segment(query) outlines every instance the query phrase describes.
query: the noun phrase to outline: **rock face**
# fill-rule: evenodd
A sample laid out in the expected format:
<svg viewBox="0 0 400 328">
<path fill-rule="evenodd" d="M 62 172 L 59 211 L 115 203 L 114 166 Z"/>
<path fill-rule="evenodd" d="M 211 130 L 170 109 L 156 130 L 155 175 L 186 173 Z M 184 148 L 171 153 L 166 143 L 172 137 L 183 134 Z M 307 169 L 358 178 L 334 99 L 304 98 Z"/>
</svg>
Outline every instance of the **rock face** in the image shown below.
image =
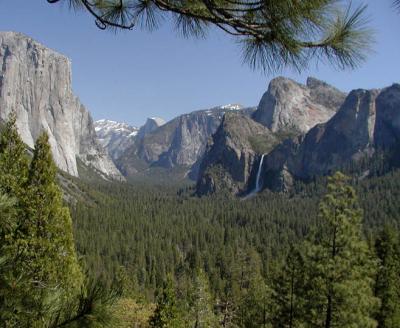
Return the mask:
<svg viewBox="0 0 400 328">
<path fill-rule="evenodd" d="M 325 122 L 331 118 L 344 101 L 346 95 L 333 87 L 323 82 L 313 78 L 308 78 L 307 85 L 303 85 L 287 78 L 279 77 L 271 81 L 267 91 L 263 96 L 256 111 L 253 116 L 254 120 L 266 126 L 273 132 L 292 132 L 304 133 L 317 124 Z"/>
<path fill-rule="evenodd" d="M 94 122 L 95 129 L 99 142 L 108 153 L 111 157 L 113 161 L 117 160 L 127 148 L 133 144 L 138 133 L 139 129 L 135 127 L 129 125 L 125 123 L 121 123 L 109 120 L 102 119 Z"/>
<path fill-rule="evenodd" d="M 249 188 L 250 178 L 255 167 L 254 163 L 259 161 L 260 153 L 266 152 L 276 144 L 277 140 L 267 128 L 248 117 L 240 113 L 226 113 L 218 129 L 209 142 L 204 156 L 200 166 L 199 175 L 196 190 L 199 195 L 210 194 L 217 191 L 225 190 L 235 194 L 240 192 Z"/>
<path fill-rule="evenodd" d="M 10 112 L 14 110 L 17 115 L 17 125 L 23 140 L 29 147 L 33 147 L 35 140 L 43 130 L 48 133 L 54 159 L 58 167 L 74 176 L 78 176 L 77 163 L 77 157 L 87 165 L 91 166 L 107 177 L 121 178 L 120 174 L 108 156 L 102 149 L 97 141 L 92 119 L 89 113 L 73 94 L 71 84 L 71 63 L 69 59 L 43 46 L 30 38 L 19 33 L 9 32 L 0 32 L 0 119 L 6 120 Z"/>
<path fill-rule="evenodd" d="M 317 125 L 306 134 L 302 136 L 288 140 L 275 148 L 266 158 L 263 166 L 264 186 L 279 191 L 287 189 L 291 185 L 289 180 L 296 179 L 306 180 L 318 175 L 323 175 L 350 163 L 372 155 L 377 149 L 384 150 L 390 150 L 399 145 L 400 137 L 400 85 L 396 84 L 382 90 L 355 90 L 350 93 L 345 102 L 335 116 L 326 123 Z"/>
<path fill-rule="evenodd" d="M 268 90 L 263 96 L 257 109 L 252 116 L 253 120 L 245 117 L 239 117 L 227 116 L 213 137 L 213 142 L 209 145 L 202 161 L 197 187 L 197 194 L 207 194 L 224 189 L 236 194 L 242 194 L 254 189 L 259 165 L 262 154 L 267 154 L 280 142 L 287 138 L 293 137 L 304 133 L 317 124 L 328 120 L 334 115 L 345 99 L 345 94 L 323 82 L 313 78 L 308 78 L 306 86 L 286 78 L 280 77 L 271 81 Z M 282 165 L 281 178 L 290 179 Z M 264 180 L 264 175 L 260 175 L 260 182 Z"/>
<path fill-rule="evenodd" d="M 376 119 L 374 135 L 374 139 L 376 147 L 386 149 L 399 145 L 400 137 L 400 84 L 395 84 L 390 87 L 383 89 L 380 93 L 375 102 L 376 110 Z"/>
<path fill-rule="evenodd" d="M 140 128 L 137 134 L 137 136 L 140 140 L 141 139 L 146 135 L 154 131 L 166 123 L 164 119 L 156 117 L 152 117 L 147 119 L 145 124 Z"/>
<path fill-rule="evenodd" d="M 121 157 L 118 162 L 118 166 L 126 175 L 135 174 L 146 166 L 159 167 L 170 169 L 178 167 L 185 167 L 186 171 L 190 171 L 190 177 L 197 177 L 198 164 L 204 153 L 208 140 L 217 129 L 225 112 L 238 111 L 245 113 L 251 113 L 255 110 L 247 109 L 242 109 L 237 105 L 227 105 L 206 110 L 202 110 L 182 115 L 166 123 L 152 131 L 146 133 L 142 136 L 138 135 L 135 144 L 128 148 Z"/>
</svg>

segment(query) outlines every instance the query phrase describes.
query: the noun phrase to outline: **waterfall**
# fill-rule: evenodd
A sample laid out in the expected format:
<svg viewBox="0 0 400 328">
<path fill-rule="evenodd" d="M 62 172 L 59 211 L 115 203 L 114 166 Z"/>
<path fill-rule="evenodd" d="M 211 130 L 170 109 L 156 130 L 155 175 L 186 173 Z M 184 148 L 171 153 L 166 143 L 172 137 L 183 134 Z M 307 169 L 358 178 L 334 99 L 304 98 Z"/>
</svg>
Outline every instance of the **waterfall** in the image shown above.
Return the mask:
<svg viewBox="0 0 400 328">
<path fill-rule="evenodd" d="M 260 180 L 262 168 L 263 163 L 265 154 L 264 153 L 261 157 L 261 158 L 258 169 L 256 179 L 256 185 L 254 191 L 254 192 L 258 192 L 261 191 L 262 186 L 261 185 Z"/>
<path fill-rule="evenodd" d="M 261 157 L 260 162 L 258 168 L 256 179 L 256 183 L 254 189 L 253 189 L 241 200 L 246 200 L 251 198 L 255 196 L 257 193 L 261 191 L 262 187 L 260 179 L 261 177 L 262 167 L 264 159 L 265 154 L 264 153 Z"/>
</svg>

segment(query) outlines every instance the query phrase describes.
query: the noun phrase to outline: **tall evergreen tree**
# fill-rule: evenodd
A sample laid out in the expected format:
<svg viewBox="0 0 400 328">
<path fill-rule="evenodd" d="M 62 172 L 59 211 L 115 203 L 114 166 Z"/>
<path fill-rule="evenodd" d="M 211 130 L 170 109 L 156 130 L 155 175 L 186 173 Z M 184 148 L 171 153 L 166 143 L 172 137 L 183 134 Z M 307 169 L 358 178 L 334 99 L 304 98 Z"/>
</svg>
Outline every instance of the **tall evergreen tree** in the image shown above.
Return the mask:
<svg viewBox="0 0 400 328">
<path fill-rule="evenodd" d="M 276 327 L 271 325 L 271 320 L 270 315 L 272 312 L 273 305 L 271 301 L 272 291 L 270 287 L 266 284 L 264 279 L 259 274 L 251 278 L 247 292 L 243 295 L 242 300 L 239 306 L 242 314 L 242 320 L 241 327 L 252 328 L 263 328 Z"/>
<path fill-rule="evenodd" d="M 162 328 L 177 328 L 182 327 L 182 324 L 179 311 L 177 304 L 177 300 L 173 281 L 171 276 L 167 280 L 164 284 L 164 286 L 157 298 L 157 303 L 155 311 L 149 322 L 151 327 Z"/>
<path fill-rule="evenodd" d="M 0 321 L 9 327 L 18 326 L 23 327 L 29 321 L 29 313 L 35 308 L 36 303 L 32 295 L 33 285 L 29 275 L 25 272 L 20 264 L 24 261 L 25 254 L 23 245 L 25 241 L 25 236 L 21 231 L 21 227 L 24 217 L 23 200 L 26 194 L 26 184 L 28 172 L 28 158 L 26 152 L 26 147 L 19 136 L 16 124 L 16 115 L 13 111 L 2 130 L 0 138 L 0 189 L 1 193 L 0 206 L 0 258 L 2 262 L 2 269 L 0 287 Z"/>
<path fill-rule="evenodd" d="M 10 242 L 13 242 L 16 226 L 16 211 L 15 207 L 16 203 L 15 199 L 10 198 L 5 195 L 1 195 L 0 198 L 0 321 L 6 326 L 16 326 L 19 322 L 23 321 L 22 314 L 23 307 L 22 304 L 22 298 L 25 296 L 23 291 L 26 286 L 25 281 L 22 276 L 18 275 L 14 267 L 15 260 L 17 255 Z M 20 287 L 23 283 L 23 288 Z"/>
<path fill-rule="evenodd" d="M 376 292 L 376 296 L 380 298 L 381 302 L 381 306 L 377 314 L 378 328 L 391 328 L 400 327 L 400 252 L 398 234 L 393 231 L 393 228 L 385 227 L 385 228 L 377 239 L 375 247 L 379 262 L 379 266 L 375 288 Z"/>
<path fill-rule="evenodd" d="M 273 327 L 295 328 L 300 326 L 304 319 L 304 283 L 305 279 L 304 260 L 302 255 L 297 248 L 291 247 L 285 262 L 273 275 L 273 290 L 272 299 L 274 307 L 272 322 Z"/>
<path fill-rule="evenodd" d="M 362 214 L 357 204 L 357 199 L 354 189 L 347 184 L 348 178 L 339 172 L 329 178 L 328 192 L 320 203 L 320 218 L 322 222 L 318 231 L 305 245 L 306 263 L 308 276 L 305 297 L 306 301 L 305 306 L 306 314 L 304 323 L 310 326 L 330 328 L 335 327 L 357 327 L 361 328 L 376 327 L 377 323 L 372 317 L 378 303 L 373 294 L 373 277 L 375 273 L 375 264 L 366 242 L 363 237 L 361 228 Z"/>
<path fill-rule="evenodd" d="M 199 271 L 196 276 L 194 280 L 194 284 L 193 288 L 192 299 L 190 306 L 189 314 L 190 318 L 190 327 L 195 328 L 213 328 L 218 326 L 218 322 L 217 317 L 213 311 L 213 300 L 210 293 L 207 279 L 205 275 L 202 271 Z"/>
<path fill-rule="evenodd" d="M 83 282 L 83 276 L 78 263 L 72 232 L 72 223 L 68 208 L 63 205 L 62 193 L 56 183 L 56 167 L 52 159 L 47 133 L 43 133 L 37 140 L 32 161 L 29 170 L 27 186 L 27 196 L 24 202 L 25 217 L 20 229 L 26 238 L 21 241 L 20 248 L 26 248 L 22 264 L 24 271 L 29 273 L 39 290 L 43 288 L 56 288 L 62 290 L 66 298 L 76 296 L 80 290 Z M 46 316 L 38 311 L 38 317 Z M 39 292 L 38 299 L 44 298 Z"/>
<path fill-rule="evenodd" d="M 246 249 L 244 246 L 237 249 L 235 256 L 234 261 L 231 265 L 230 282 L 228 285 L 230 289 L 233 314 L 233 321 L 231 326 L 244 327 L 258 327 L 266 324 L 267 316 L 269 305 L 266 298 L 269 297 L 269 290 L 263 279 L 261 271 L 261 260 L 260 256 L 254 248 L 250 247 Z"/>
<path fill-rule="evenodd" d="M 27 179 L 29 163 L 26 151 L 26 146 L 19 135 L 16 123 L 17 118 L 15 112 L 11 112 L 0 137 L 0 190 L 10 196 L 15 197 L 21 197 L 21 195 L 24 191 L 24 187 Z"/>
<path fill-rule="evenodd" d="M 19 135 L 16 126 L 16 115 L 12 113 L 0 136 L 0 327 L 33 328 L 71 326 L 81 327 L 83 322 L 86 326 L 104 327 L 111 320 L 110 305 L 118 295 L 113 291 L 109 292 L 98 284 L 82 285 L 82 274 L 78 264 L 73 241 L 71 219 L 67 208 L 63 206 L 61 193 L 56 184 L 56 168 L 51 156 L 47 135 L 41 135 L 36 144 L 33 158 L 29 169 L 26 148 Z"/>
</svg>

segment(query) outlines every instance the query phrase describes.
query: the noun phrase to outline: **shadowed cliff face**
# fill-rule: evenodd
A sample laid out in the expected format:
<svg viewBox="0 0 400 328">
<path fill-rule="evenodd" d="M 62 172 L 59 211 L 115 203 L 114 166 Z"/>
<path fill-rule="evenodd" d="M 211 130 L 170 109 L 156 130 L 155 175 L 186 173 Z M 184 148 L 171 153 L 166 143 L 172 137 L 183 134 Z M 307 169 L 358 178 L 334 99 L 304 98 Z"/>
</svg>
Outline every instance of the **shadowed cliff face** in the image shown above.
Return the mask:
<svg viewBox="0 0 400 328">
<path fill-rule="evenodd" d="M 254 163 L 258 161 L 259 153 L 267 152 L 271 148 L 277 143 L 277 139 L 267 128 L 248 117 L 237 113 L 226 113 L 217 131 L 213 136 L 212 140 L 208 143 L 206 151 L 200 166 L 199 177 L 197 184 L 197 193 L 201 195 L 208 194 L 218 191 L 225 190 L 235 194 L 247 189 L 250 176 L 255 166 Z"/>
<path fill-rule="evenodd" d="M 395 84 L 390 87 L 383 89 L 377 98 L 375 103 L 376 107 L 376 121 L 374 135 L 375 136 L 374 140 L 377 147 L 385 148 L 389 148 L 399 144 L 400 138 L 400 84 Z"/>
<path fill-rule="evenodd" d="M 205 110 L 201 110 L 182 115 L 148 132 L 138 136 L 133 144 L 125 150 L 121 157 L 117 160 L 117 164 L 127 176 L 135 174 L 149 167 L 156 167 L 169 170 L 175 168 L 185 168 L 185 170 L 190 177 L 196 179 L 200 161 L 205 151 L 208 140 L 217 129 L 225 112 L 242 112 L 248 115 L 254 111 L 253 109 L 242 109 L 237 105 L 228 105 Z"/>
<path fill-rule="evenodd" d="M 150 118 L 148 118 L 143 126 L 141 127 L 140 128 L 137 135 L 137 138 L 141 139 L 147 135 L 148 134 L 156 130 L 160 127 L 166 123 L 162 118 L 154 117 Z"/>
<path fill-rule="evenodd" d="M 202 146 L 202 139 L 207 137 L 214 121 L 214 117 L 209 117 L 203 114 L 187 114 L 174 119 L 155 130 L 145 135 L 138 143 L 138 156 L 149 163 L 156 163 L 161 166 L 166 167 L 171 167 L 175 165 L 192 165 L 197 159 L 198 153 Z"/>
<path fill-rule="evenodd" d="M 78 176 L 76 157 L 80 158 L 85 164 L 93 167 L 105 176 L 120 178 L 120 174 L 108 156 L 99 145 L 97 141 L 92 119 L 89 113 L 73 94 L 71 84 L 71 64 L 69 59 L 43 46 L 30 38 L 18 33 L 10 32 L 0 32 L 0 119 L 5 120 L 13 109 L 17 115 L 17 125 L 23 140 L 28 146 L 33 147 L 35 140 L 42 131 L 46 131 L 49 135 L 49 139 L 54 159 L 58 167 L 74 176 Z"/>
<path fill-rule="evenodd" d="M 389 151 L 392 156 L 396 156 L 398 146 L 400 142 L 400 85 L 396 84 L 381 90 L 354 90 L 345 99 L 339 110 L 326 122 L 317 124 L 307 132 L 298 134 L 302 127 L 306 127 L 314 109 L 306 106 L 303 115 L 298 115 L 298 99 L 304 99 L 304 87 L 286 79 L 280 78 L 272 82 L 268 92 L 263 98 L 271 99 L 271 93 L 280 99 L 280 106 L 275 104 L 274 111 L 269 112 L 263 123 L 271 128 L 268 133 L 275 138 L 275 144 L 272 138 L 262 141 L 261 145 L 274 145 L 266 150 L 254 150 L 248 143 L 248 139 L 259 133 L 255 127 L 243 131 L 242 126 L 246 125 L 241 118 L 229 119 L 221 125 L 204 157 L 197 190 L 199 194 L 211 193 L 220 189 L 228 190 L 236 194 L 251 190 L 250 186 L 254 185 L 255 168 L 258 168 L 260 153 L 266 153 L 261 170 L 260 180 L 262 187 L 277 191 L 289 191 L 295 179 L 308 180 L 315 176 L 326 175 L 335 170 L 370 157 L 378 151 Z M 310 92 L 307 97 L 311 95 L 314 101 L 325 106 L 337 106 L 341 101 L 335 89 L 315 79 L 309 79 L 307 84 Z M 235 135 L 234 148 L 230 141 L 231 135 Z M 288 103 L 292 108 L 290 113 Z M 290 117 L 291 112 L 294 117 Z"/>
<path fill-rule="evenodd" d="M 390 150 L 398 145 L 400 138 L 400 85 L 396 84 L 382 90 L 355 90 L 350 93 L 345 102 L 336 115 L 326 123 L 317 125 L 306 134 L 300 137 L 288 140 L 275 148 L 265 159 L 264 174 L 265 187 L 278 191 L 287 189 L 288 180 L 295 178 L 306 180 L 317 175 L 324 175 L 347 164 L 370 156 L 378 150 Z M 284 172 L 287 180 L 278 179 Z"/>
<path fill-rule="evenodd" d="M 323 82 L 312 78 L 307 79 L 307 85 L 302 85 L 289 79 L 280 77 L 272 80 L 267 91 L 263 96 L 257 110 L 252 116 L 253 120 L 247 117 L 235 116 L 226 116 L 213 138 L 213 142 L 209 145 L 202 161 L 197 188 L 197 194 L 207 194 L 224 189 L 236 194 L 240 194 L 250 191 L 254 186 L 260 160 L 262 154 L 267 154 L 280 142 L 288 138 L 302 134 L 321 122 L 325 122 L 333 116 L 345 100 L 345 94 Z M 284 161 L 286 153 L 280 153 L 275 159 L 277 163 Z M 261 175 L 261 183 L 264 179 L 264 175 Z M 289 175 L 285 170 L 284 176 Z"/>
</svg>

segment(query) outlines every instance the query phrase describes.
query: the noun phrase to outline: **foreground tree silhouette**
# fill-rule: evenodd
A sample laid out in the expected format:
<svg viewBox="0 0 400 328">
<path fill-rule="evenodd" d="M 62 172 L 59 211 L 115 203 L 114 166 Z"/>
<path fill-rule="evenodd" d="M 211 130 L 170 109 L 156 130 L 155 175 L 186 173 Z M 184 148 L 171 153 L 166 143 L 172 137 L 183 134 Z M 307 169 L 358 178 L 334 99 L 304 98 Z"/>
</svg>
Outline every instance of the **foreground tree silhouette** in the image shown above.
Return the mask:
<svg viewBox="0 0 400 328">
<path fill-rule="evenodd" d="M 378 328 L 391 328 L 400 327 L 400 247 L 398 239 L 398 234 L 394 232 L 394 228 L 385 227 L 377 239 L 375 247 L 379 262 L 379 269 L 377 275 L 375 291 L 376 296 L 381 299 L 381 307 L 377 314 Z"/>
<path fill-rule="evenodd" d="M 310 0 L 304 1 L 282 0 L 278 1 L 226 0 L 192 0 L 188 1 L 174 0 L 46 0 L 50 3 L 67 3 L 73 8 L 87 11 L 95 18 L 96 24 L 100 29 L 132 29 L 139 25 L 151 30 L 157 28 L 164 19 L 172 18 L 178 31 L 184 36 L 204 37 L 209 27 L 217 27 L 232 36 L 243 45 L 243 58 L 254 68 L 259 68 L 269 72 L 279 70 L 287 66 L 300 70 L 306 67 L 311 59 L 326 60 L 340 68 L 353 68 L 364 60 L 371 41 L 371 34 L 366 27 L 364 16 L 365 6 L 352 9 L 350 0 L 347 7 L 343 7 L 335 0 Z"/>
<path fill-rule="evenodd" d="M 361 328 L 376 327 L 377 323 L 372 317 L 379 301 L 374 297 L 372 288 L 376 265 L 368 246 L 363 237 L 361 224 L 362 214 L 357 204 L 357 200 L 354 189 L 346 183 L 348 178 L 339 172 L 329 178 L 328 192 L 320 204 L 321 227 L 309 242 L 305 242 L 305 257 L 307 272 L 306 285 L 304 289 L 306 320 L 307 326 L 331 328 L 332 327 L 357 327 Z"/>
</svg>

